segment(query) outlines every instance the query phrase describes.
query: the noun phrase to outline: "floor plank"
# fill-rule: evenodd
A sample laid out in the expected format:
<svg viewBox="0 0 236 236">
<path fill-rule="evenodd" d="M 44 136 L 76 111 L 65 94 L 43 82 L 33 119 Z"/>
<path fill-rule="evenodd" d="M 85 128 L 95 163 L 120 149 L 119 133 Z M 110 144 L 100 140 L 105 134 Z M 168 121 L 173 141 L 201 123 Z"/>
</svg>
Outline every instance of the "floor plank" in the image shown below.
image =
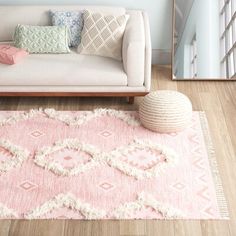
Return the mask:
<svg viewBox="0 0 236 236">
<path fill-rule="evenodd" d="M 146 221 L 144 220 L 139 220 L 135 221 L 129 220 L 122 220 L 124 221 L 120 221 L 120 235 L 123 236 L 134 236 L 132 235 L 139 236 L 145 236 L 147 235 L 146 230 Z"/>
<path fill-rule="evenodd" d="M 9 235 L 9 233 L 11 222 L 10 220 L 0 220 L 0 236 L 5 236 Z"/>
</svg>

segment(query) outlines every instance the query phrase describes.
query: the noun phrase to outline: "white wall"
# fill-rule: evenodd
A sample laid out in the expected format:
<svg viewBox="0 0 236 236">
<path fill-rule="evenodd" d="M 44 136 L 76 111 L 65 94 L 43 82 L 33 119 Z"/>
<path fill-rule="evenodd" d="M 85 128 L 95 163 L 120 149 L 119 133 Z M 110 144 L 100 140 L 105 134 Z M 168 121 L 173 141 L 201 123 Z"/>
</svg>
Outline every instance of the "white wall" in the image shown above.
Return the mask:
<svg viewBox="0 0 236 236">
<path fill-rule="evenodd" d="M 214 0 L 195 0 L 186 23 L 184 32 L 183 32 L 181 40 L 178 45 L 178 47 L 175 56 L 175 61 L 178 62 L 178 72 L 176 76 L 178 78 L 190 78 L 188 66 L 189 68 L 189 59 L 187 55 L 189 54 L 189 46 L 193 38 L 195 33 L 197 37 L 197 68 L 198 78 L 220 78 L 220 56 L 219 33 L 219 10 L 218 1 Z"/>
<path fill-rule="evenodd" d="M 172 0 L 55 0 L 42 0 L 38 1 L 34 0 L 0 0 L 0 5 L 21 4 L 36 4 L 51 4 L 83 4 L 106 5 L 123 6 L 127 8 L 134 9 L 145 9 L 148 13 L 150 18 L 152 41 L 153 51 L 153 55 L 154 63 L 170 63 L 170 55 L 172 36 L 172 25 Z"/>
</svg>

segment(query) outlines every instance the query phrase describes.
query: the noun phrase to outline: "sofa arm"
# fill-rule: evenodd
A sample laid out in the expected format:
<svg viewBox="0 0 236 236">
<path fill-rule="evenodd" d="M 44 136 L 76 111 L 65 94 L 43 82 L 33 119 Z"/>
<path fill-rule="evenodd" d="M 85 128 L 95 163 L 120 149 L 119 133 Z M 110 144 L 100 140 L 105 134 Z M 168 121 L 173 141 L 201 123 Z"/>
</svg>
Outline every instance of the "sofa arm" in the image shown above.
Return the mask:
<svg viewBox="0 0 236 236">
<path fill-rule="evenodd" d="M 128 11 L 127 13 L 130 17 L 126 27 L 125 33 L 124 33 L 122 53 L 123 59 L 123 66 L 128 78 L 128 86 L 134 87 L 144 86 L 145 68 L 145 32 L 144 25 L 143 16 L 141 11 Z"/>
<path fill-rule="evenodd" d="M 152 46 L 151 39 L 150 26 L 148 14 L 145 12 L 143 12 L 143 16 L 145 33 L 145 66 L 144 81 L 145 87 L 147 92 L 149 92 L 151 88 L 151 84 L 152 74 L 151 76 L 152 68 Z"/>
</svg>

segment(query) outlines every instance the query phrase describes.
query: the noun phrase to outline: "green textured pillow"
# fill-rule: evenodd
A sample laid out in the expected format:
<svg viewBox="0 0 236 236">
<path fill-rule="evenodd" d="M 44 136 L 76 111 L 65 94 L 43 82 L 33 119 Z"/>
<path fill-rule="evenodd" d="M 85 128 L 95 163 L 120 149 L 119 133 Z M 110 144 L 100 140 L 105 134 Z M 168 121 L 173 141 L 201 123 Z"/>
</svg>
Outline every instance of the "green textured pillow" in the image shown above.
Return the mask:
<svg viewBox="0 0 236 236">
<path fill-rule="evenodd" d="M 69 42 L 69 31 L 67 27 L 68 26 L 35 26 L 21 25 L 17 25 L 14 36 L 14 43 L 16 47 L 25 49 L 26 50 L 30 53 L 69 53 L 70 51 L 69 46 L 68 48 Z"/>
</svg>

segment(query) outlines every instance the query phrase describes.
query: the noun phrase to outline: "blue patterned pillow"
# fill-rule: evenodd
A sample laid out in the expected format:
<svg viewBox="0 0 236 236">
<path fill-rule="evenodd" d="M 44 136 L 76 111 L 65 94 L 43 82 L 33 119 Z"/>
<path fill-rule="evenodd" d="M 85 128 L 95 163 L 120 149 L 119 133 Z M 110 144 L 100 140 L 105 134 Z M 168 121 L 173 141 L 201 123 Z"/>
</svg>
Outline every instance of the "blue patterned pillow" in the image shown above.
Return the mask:
<svg viewBox="0 0 236 236">
<path fill-rule="evenodd" d="M 81 40 L 81 34 L 83 27 L 83 12 L 81 11 L 50 11 L 51 16 L 52 20 L 52 24 L 55 26 L 67 26 L 70 30 L 71 36 L 70 45 L 68 46 L 76 47 L 80 44 Z"/>
</svg>

